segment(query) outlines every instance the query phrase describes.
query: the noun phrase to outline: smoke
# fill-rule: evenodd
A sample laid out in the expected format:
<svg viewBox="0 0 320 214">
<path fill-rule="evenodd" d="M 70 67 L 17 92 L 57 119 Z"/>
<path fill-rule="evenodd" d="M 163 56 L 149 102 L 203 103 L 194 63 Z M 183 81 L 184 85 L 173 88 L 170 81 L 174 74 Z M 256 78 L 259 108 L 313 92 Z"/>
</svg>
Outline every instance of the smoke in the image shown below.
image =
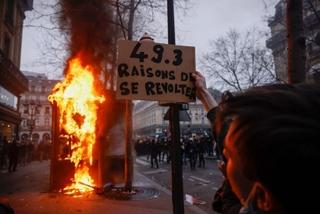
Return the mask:
<svg viewBox="0 0 320 214">
<path fill-rule="evenodd" d="M 112 13 L 110 0 L 60 0 L 59 4 L 61 11 L 59 19 L 59 23 L 60 27 L 70 40 L 69 47 L 70 59 L 80 54 L 84 63 L 93 65 L 96 67 L 101 68 L 104 62 L 107 58 L 111 48 L 112 37 L 114 36 L 112 22 Z"/>
</svg>

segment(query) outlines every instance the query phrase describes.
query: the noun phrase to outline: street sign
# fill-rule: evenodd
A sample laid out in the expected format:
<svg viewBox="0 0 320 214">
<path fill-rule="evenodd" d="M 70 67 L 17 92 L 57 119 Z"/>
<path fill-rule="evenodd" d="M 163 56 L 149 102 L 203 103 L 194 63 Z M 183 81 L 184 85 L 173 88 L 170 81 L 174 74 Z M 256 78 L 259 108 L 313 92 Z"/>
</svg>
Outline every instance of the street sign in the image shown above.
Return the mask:
<svg viewBox="0 0 320 214">
<path fill-rule="evenodd" d="M 182 102 L 194 102 L 196 97 L 194 84 L 192 80 L 191 74 L 195 69 L 195 48 L 193 47 L 170 45 L 151 42 L 141 42 L 125 40 L 120 40 L 118 43 L 118 56 L 117 79 L 117 98 L 121 99 L 142 100 L 164 101 L 173 103 Z"/>
</svg>

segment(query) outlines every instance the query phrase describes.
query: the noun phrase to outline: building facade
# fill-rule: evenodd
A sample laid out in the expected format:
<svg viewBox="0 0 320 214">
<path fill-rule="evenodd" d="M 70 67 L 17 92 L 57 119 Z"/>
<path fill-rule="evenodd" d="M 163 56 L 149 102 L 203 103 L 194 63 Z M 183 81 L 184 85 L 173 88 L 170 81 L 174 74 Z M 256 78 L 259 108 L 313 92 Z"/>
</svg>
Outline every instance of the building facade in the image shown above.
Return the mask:
<svg viewBox="0 0 320 214">
<path fill-rule="evenodd" d="M 33 0 L 1 0 L 0 3 L 0 139 L 5 137 L 10 141 L 18 135 L 19 130 L 18 130 L 21 119 L 19 112 L 19 108 L 20 94 L 27 90 L 28 90 L 28 81 L 27 79 L 20 70 L 21 44 L 22 39 L 23 21 L 25 18 L 25 11 L 32 9 L 33 4 Z"/>
<path fill-rule="evenodd" d="M 20 130 L 19 134 L 21 139 L 30 139 L 37 144 L 41 139 L 49 140 L 51 139 L 52 119 L 52 108 L 50 102 L 48 101 L 48 97 L 51 92 L 53 87 L 59 80 L 49 80 L 45 74 L 33 73 L 29 72 L 25 72 L 28 80 L 29 86 L 29 91 L 21 95 L 20 110 L 22 120 L 20 126 Z"/>
<path fill-rule="evenodd" d="M 134 137 L 137 138 L 147 136 L 153 137 L 160 136 L 169 136 L 169 123 L 166 114 L 169 108 L 165 106 L 160 106 L 158 102 L 141 101 L 135 104 L 133 112 L 133 127 Z M 210 135 L 211 131 L 211 127 L 206 115 L 207 114 L 201 102 L 198 100 L 193 103 L 189 103 L 189 109 L 185 111 L 180 112 L 180 130 L 182 136 L 188 136 L 193 134 L 197 134 Z M 221 93 L 216 90 L 210 89 L 211 94 L 214 96 L 216 100 L 220 100 Z"/>
<path fill-rule="evenodd" d="M 306 52 L 307 58 L 306 62 L 307 80 L 310 81 L 320 81 L 320 0 L 303 0 L 303 7 L 304 27 L 306 38 Z M 269 21 L 269 26 L 271 30 L 271 38 L 267 40 L 266 44 L 273 52 L 276 73 L 278 78 L 286 82 L 288 81 L 287 68 L 287 44 L 286 19 L 286 1 L 280 0 L 275 7 L 275 14 Z"/>
</svg>

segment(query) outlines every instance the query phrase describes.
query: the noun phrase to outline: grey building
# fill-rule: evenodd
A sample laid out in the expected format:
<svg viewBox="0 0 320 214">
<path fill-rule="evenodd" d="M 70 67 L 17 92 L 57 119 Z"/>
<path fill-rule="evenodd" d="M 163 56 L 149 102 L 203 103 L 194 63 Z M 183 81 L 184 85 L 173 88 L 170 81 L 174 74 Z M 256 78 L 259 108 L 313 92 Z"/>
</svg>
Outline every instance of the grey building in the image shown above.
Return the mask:
<svg viewBox="0 0 320 214">
<path fill-rule="evenodd" d="M 50 102 L 48 101 L 48 97 L 51 92 L 53 87 L 57 84 L 58 80 L 52 80 L 48 79 L 46 75 L 42 74 L 29 72 L 25 72 L 29 83 L 29 90 L 21 96 L 20 108 L 20 112 L 22 117 L 22 121 L 20 125 L 20 130 L 19 134 L 22 139 L 30 139 L 34 142 L 40 142 L 38 141 L 44 139 L 48 140 L 51 139 L 52 119 L 52 108 Z"/>
<path fill-rule="evenodd" d="M 25 18 L 25 11 L 32 9 L 33 4 L 33 0 L 1 0 L 0 3 L 0 138 L 6 137 L 10 142 L 19 133 L 18 128 L 21 121 L 21 117 L 19 113 L 19 109 L 20 94 L 28 90 L 28 81 L 27 79 L 20 70 L 21 44 L 22 38 L 23 22 Z"/>
<path fill-rule="evenodd" d="M 160 106 L 158 102 L 140 101 L 135 104 L 133 112 L 133 127 L 134 137 L 137 138 L 144 136 L 167 136 L 169 133 L 169 122 L 165 117 L 169 107 L 164 106 Z M 181 113 L 181 117 L 183 118 L 180 122 L 181 135 L 189 135 L 194 133 L 199 134 L 210 135 L 211 131 L 211 127 L 209 122 L 206 116 L 206 112 L 201 102 L 198 100 L 193 103 L 189 103 L 189 109 Z M 210 89 L 211 94 L 219 101 L 221 94 L 218 90 Z"/>
<path fill-rule="evenodd" d="M 307 50 L 306 48 L 307 59 L 306 63 L 307 79 L 309 81 L 318 81 L 320 76 L 320 0 L 303 0 L 303 7 L 304 27 L 306 38 L 306 42 Z M 275 15 L 269 19 L 269 26 L 271 30 L 271 38 L 268 39 L 266 43 L 268 48 L 270 48 L 273 52 L 276 73 L 278 77 L 282 80 L 286 82 L 288 81 L 287 68 L 287 55 L 286 20 L 286 1 L 280 0 L 275 7 Z"/>
</svg>

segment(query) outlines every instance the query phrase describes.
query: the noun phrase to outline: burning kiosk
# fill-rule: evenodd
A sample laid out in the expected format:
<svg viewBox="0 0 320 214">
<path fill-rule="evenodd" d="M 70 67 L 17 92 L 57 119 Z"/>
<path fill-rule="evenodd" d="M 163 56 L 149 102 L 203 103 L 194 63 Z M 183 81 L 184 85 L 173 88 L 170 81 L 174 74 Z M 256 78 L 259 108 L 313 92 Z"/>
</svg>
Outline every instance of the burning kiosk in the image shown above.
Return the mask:
<svg viewBox="0 0 320 214">
<path fill-rule="evenodd" d="M 100 188 L 107 183 L 123 183 L 124 179 L 124 150 L 126 138 L 126 121 L 126 105 L 124 101 L 116 101 L 112 92 L 107 93 L 103 88 L 99 79 L 95 78 L 94 68 L 88 65 L 83 65 L 80 56 L 69 61 L 68 70 L 67 74 L 64 80 L 56 85 L 48 99 L 53 103 L 53 153 L 52 157 L 50 182 L 52 190 L 61 190 L 65 193 L 75 194 L 90 191 L 94 189 Z"/>
<path fill-rule="evenodd" d="M 70 56 L 64 72 L 66 78 L 55 86 L 49 99 L 53 105 L 53 153 L 51 163 L 50 184 L 51 190 L 62 190 L 66 193 L 74 194 L 86 192 L 102 186 L 108 182 L 118 183 L 124 181 L 124 157 L 126 141 L 130 140 L 128 125 L 128 120 L 126 112 L 128 105 L 123 101 L 116 101 L 114 93 L 112 89 L 114 84 L 113 71 L 106 68 L 106 64 L 110 58 L 112 43 L 114 35 L 111 18 L 112 12 L 108 1 L 104 0 L 81 1 L 65 0 L 59 0 L 61 8 L 60 26 L 70 39 L 69 48 Z M 108 83 L 110 90 L 106 90 Z"/>
</svg>

